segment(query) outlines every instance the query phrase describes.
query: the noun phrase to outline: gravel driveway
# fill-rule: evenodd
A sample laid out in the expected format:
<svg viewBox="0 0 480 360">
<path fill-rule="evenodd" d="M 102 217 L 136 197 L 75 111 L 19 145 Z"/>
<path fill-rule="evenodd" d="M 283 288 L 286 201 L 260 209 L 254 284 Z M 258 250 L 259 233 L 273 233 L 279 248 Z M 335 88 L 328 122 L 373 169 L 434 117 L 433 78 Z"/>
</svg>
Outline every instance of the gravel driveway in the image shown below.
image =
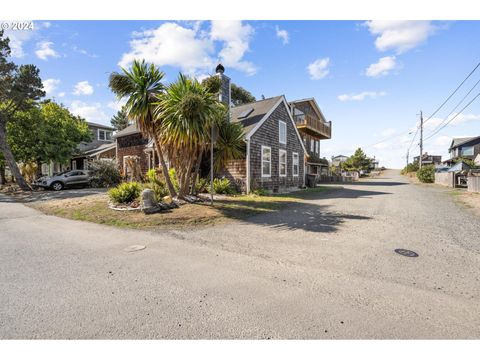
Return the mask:
<svg viewBox="0 0 480 360">
<path fill-rule="evenodd" d="M 120 229 L 47 216 L 20 204 L 0 200 L 0 338 L 318 338 L 354 338 L 371 339 L 480 338 L 480 220 L 467 209 L 457 205 L 445 189 L 409 183 L 395 171 L 389 171 L 381 178 L 346 185 L 343 189 L 322 194 L 278 212 L 256 216 L 245 221 L 196 230 L 155 233 Z M 395 254 L 396 247 L 416 251 L 420 256 L 411 258 Z M 124 251 L 129 245 L 147 245 L 145 250 L 130 252 Z"/>
</svg>

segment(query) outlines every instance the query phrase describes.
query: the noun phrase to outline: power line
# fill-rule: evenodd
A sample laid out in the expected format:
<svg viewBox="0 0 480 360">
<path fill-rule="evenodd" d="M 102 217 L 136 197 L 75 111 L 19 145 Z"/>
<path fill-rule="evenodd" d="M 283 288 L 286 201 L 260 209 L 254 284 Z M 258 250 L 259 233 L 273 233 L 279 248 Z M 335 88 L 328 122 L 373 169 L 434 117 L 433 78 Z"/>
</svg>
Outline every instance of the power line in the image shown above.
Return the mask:
<svg viewBox="0 0 480 360">
<path fill-rule="evenodd" d="M 447 98 L 424 122 L 425 123 L 431 119 L 451 98 L 460 88 L 467 80 L 477 69 L 480 65 L 480 61 L 474 68 L 467 76 L 458 86 Z"/>
<path fill-rule="evenodd" d="M 474 98 L 459 111 L 456 115 L 446 122 L 446 123 L 433 133 L 428 136 L 425 140 L 429 139 L 435 135 L 444 128 L 450 123 L 458 116 L 471 104 L 480 96 L 480 91 Z"/>
<path fill-rule="evenodd" d="M 432 130 L 432 134 L 434 132 L 448 120 L 449 116 L 451 116 L 454 112 L 464 101 L 470 94 L 480 82 L 480 78 L 472 87 L 467 93 L 457 104 L 450 112 L 440 124 L 438 124 L 436 128 Z M 429 137 L 425 138 L 428 139 Z"/>
</svg>

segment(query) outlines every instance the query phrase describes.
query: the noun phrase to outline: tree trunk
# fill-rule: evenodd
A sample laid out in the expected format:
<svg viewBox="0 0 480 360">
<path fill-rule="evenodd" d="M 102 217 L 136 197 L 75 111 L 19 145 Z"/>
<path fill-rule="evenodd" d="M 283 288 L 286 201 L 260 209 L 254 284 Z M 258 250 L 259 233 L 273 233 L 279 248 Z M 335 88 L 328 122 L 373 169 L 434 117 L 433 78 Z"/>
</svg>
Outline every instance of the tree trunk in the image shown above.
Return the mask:
<svg viewBox="0 0 480 360">
<path fill-rule="evenodd" d="M 37 160 L 36 163 L 37 167 L 36 171 L 35 178 L 38 179 L 42 176 L 42 162 L 39 160 Z"/>
<path fill-rule="evenodd" d="M 192 183 L 192 191 L 196 196 L 196 186 L 199 174 L 200 167 L 202 160 L 203 154 L 203 150 L 200 150 L 200 153 L 197 159 L 197 160 L 194 173 L 193 172 Z"/>
<path fill-rule="evenodd" d="M 5 171 L 5 167 L 4 165 L 0 165 L 0 185 L 4 185 L 6 184 Z"/>
<path fill-rule="evenodd" d="M 158 137 L 155 131 L 154 132 L 154 136 L 155 144 L 157 151 L 164 176 L 165 180 L 171 196 L 172 198 L 176 196 L 177 195 L 174 187 L 169 176 L 168 170 L 164 159 L 162 150 L 161 145 L 158 139 Z"/>
<path fill-rule="evenodd" d="M 30 191 L 31 189 L 30 187 L 24 179 L 20 172 L 20 171 L 9 146 L 6 139 L 6 130 L 4 124 L 0 124 L 0 150 L 2 152 L 11 172 L 20 188 L 25 191 Z"/>
</svg>

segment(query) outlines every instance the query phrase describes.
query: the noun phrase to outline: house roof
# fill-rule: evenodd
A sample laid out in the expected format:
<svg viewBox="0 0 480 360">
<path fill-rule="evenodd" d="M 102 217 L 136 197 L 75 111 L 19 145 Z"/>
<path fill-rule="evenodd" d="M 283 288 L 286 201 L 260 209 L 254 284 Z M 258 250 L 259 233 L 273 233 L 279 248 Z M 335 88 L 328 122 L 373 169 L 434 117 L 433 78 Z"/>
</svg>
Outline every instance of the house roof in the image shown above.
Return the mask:
<svg viewBox="0 0 480 360">
<path fill-rule="evenodd" d="M 268 112 L 272 110 L 278 103 L 281 100 L 282 96 L 277 96 L 246 104 L 242 105 L 231 108 L 231 121 L 241 123 L 243 127 L 245 135 L 248 135 L 265 116 Z M 240 118 L 242 114 L 249 109 L 253 109 L 246 117 Z"/>
<path fill-rule="evenodd" d="M 455 148 L 461 145 L 471 141 L 473 140 L 480 139 L 480 136 L 476 136 L 472 137 L 463 137 L 453 138 L 452 141 L 450 148 L 450 149 Z"/>
<path fill-rule="evenodd" d="M 88 125 L 95 127 L 101 128 L 103 129 L 114 130 L 114 128 L 110 126 L 105 125 L 92 122 L 87 122 Z"/>
<path fill-rule="evenodd" d="M 319 117 L 323 122 L 327 122 L 326 119 L 321 110 L 315 99 L 316 98 L 311 97 L 313 98 L 308 98 L 296 100 L 289 102 L 289 105 L 298 103 L 309 102 L 312 106 L 312 107 Z"/>
<path fill-rule="evenodd" d="M 140 131 L 137 126 L 136 124 L 131 124 L 124 129 L 120 131 L 119 131 L 112 137 L 116 138 L 125 136 L 137 133 L 140 133 Z"/>
</svg>

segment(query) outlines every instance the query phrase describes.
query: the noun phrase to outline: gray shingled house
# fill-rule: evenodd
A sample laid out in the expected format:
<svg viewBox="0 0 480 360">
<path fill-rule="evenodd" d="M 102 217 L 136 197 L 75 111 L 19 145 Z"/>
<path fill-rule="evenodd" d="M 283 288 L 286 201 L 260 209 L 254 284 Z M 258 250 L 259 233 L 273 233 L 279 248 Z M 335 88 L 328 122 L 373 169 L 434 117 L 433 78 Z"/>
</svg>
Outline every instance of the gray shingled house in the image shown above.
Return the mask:
<svg viewBox="0 0 480 360">
<path fill-rule="evenodd" d="M 230 121 L 242 124 L 244 131 L 244 137 L 246 144 L 245 158 L 230 161 L 221 175 L 230 179 L 241 190 L 247 193 L 258 188 L 273 192 L 279 192 L 297 189 L 305 185 L 305 162 L 306 150 L 290 111 L 288 103 L 283 95 L 282 95 L 231 108 L 230 113 Z M 230 78 L 224 75 L 224 67 L 220 65 L 215 69 L 222 82 L 220 101 L 230 106 L 231 102 Z"/>
</svg>

